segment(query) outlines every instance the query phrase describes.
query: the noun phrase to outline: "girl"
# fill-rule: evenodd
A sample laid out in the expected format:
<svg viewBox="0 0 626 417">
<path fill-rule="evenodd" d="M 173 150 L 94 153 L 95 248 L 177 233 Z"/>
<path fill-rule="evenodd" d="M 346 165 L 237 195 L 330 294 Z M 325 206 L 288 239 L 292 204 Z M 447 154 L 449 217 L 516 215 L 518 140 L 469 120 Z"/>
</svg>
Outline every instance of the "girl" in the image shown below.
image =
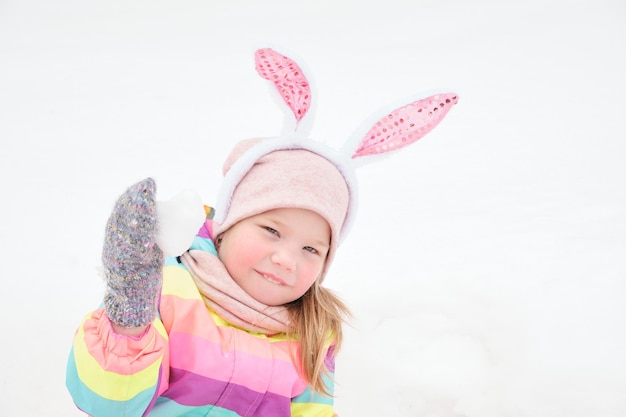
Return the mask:
<svg viewBox="0 0 626 417">
<path fill-rule="evenodd" d="M 165 222 L 157 210 L 155 182 L 149 178 L 132 186 L 118 199 L 107 224 L 102 258 L 107 289 L 102 307 L 88 314 L 77 330 L 67 369 L 67 386 L 78 408 L 93 416 L 333 416 L 334 361 L 342 340 L 342 326 L 349 309 L 323 284 L 340 241 L 344 238 L 357 210 L 353 158 L 383 153 L 403 147 L 427 134 L 457 101 L 455 94 L 443 94 L 411 103 L 389 112 L 363 135 L 351 156 L 346 150 L 337 152 L 296 133 L 276 138 L 240 141 L 224 164 L 224 179 L 214 211 L 206 207 L 207 218 L 188 249 L 178 256 L 164 256 L 167 239 L 163 232 Z M 307 80 L 296 62 L 272 50 L 263 48 L 255 53 L 258 74 L 273 82 L 299 125 L 309 109 L 311 94 Z"/>
</svg>

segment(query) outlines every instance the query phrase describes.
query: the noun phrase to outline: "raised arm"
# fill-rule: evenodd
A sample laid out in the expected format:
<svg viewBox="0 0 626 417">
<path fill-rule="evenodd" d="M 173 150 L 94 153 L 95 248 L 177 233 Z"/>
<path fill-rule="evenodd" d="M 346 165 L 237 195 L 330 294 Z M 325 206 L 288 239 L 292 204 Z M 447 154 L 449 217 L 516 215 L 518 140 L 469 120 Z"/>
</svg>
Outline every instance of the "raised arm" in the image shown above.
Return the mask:
<svg viewBox="0 0 626 417">
<path fill-rule="evenodd" d="M 106 287 L 103 306 L 88 315 L 77 330 L 68 362 L 66 380 L 67 386 L 77 406 L 82 410 L 95 417 L 122 416 L 141 416 L 150 408 L 156 398 L 166 387 L 169 372 L 168 355 L 168 337 L 158 317 L 158 304 L 162 281 L 163 253 L 155 241 L 157 233 L 157 217 L 154 180 L 148 178 L 130 187 L 118 199 L 107 223 L 102 257 Z"/>
</svg>

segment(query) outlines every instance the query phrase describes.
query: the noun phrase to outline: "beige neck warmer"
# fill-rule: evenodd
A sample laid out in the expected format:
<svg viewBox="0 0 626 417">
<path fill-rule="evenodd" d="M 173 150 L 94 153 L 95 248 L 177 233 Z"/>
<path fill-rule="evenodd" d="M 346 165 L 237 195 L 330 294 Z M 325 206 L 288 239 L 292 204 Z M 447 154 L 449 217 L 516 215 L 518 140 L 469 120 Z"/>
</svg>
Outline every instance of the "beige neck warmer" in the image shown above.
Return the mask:
<svg viewBox="0 0 626 417">
<path fill-rule="evenodd" d="M 290 323 L 287 309 L 283 306 L 268 306 L 258 301 L 245 292 L 231 277 L 221 261 L 210 253 L 199 250 L 191 250 L 181 256 L 182 262 L 190 273 L 199 290 L 206 305 L 231 324 L 249 331 L 270 334 L 283 333 L 287 331 Z"/>
</svg>

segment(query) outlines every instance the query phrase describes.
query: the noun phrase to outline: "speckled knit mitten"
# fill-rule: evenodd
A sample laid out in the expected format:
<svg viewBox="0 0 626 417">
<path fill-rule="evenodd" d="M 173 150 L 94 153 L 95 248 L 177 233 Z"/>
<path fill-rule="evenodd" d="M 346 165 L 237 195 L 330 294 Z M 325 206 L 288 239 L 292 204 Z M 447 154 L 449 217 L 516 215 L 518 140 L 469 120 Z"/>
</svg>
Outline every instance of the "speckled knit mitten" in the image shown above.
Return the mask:
<svg viewBox="0 0 626 417">
<path fill-rule="evenodd" d="M 107 289 L 104 300 L 104 306 L 110 320 L 114 323 L 124 327 L 137 327 L 151 323 L 156 316 L 158 300 L 162 284 L 163 253 L 155 242 L 157 233 L 156 186 L 153 178 L 148 178 L 128 188 L 119 198 L 107 223 L 102 258 Z"/>
</svg>

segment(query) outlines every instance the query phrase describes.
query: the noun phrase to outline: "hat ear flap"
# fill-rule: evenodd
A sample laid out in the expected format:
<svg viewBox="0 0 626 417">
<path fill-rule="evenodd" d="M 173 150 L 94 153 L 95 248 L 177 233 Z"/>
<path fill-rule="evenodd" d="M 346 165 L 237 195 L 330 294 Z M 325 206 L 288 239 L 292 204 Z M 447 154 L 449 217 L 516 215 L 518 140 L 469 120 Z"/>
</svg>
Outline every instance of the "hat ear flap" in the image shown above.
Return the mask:
<svg viewBox="0 0 626 417">
<path fill-rule="evenodd" d="M 362 138 L 352 158 L 386 153 L 414 143 L 432 130 L 440 122 L 450 109 L 458 100 L 457 94 L 450 93 L 435 95 L 409 103 L 390 112 L 375 123 L 371 127 Z"/>
<path fill-rule="evenodd" d="M 310 109 L 311 101 L 311 90 L 310 85 L 303 71 L 295 61 L 288 57 L 277 52 L 270 48 L 262 48 L 255 51 L 255 58 L 256 70 L 261 77 L 272 82 L 285 103 L 294 115 L 296 122 L 296 130 L 299 123 L 305 116 Z"/>
</svg>

